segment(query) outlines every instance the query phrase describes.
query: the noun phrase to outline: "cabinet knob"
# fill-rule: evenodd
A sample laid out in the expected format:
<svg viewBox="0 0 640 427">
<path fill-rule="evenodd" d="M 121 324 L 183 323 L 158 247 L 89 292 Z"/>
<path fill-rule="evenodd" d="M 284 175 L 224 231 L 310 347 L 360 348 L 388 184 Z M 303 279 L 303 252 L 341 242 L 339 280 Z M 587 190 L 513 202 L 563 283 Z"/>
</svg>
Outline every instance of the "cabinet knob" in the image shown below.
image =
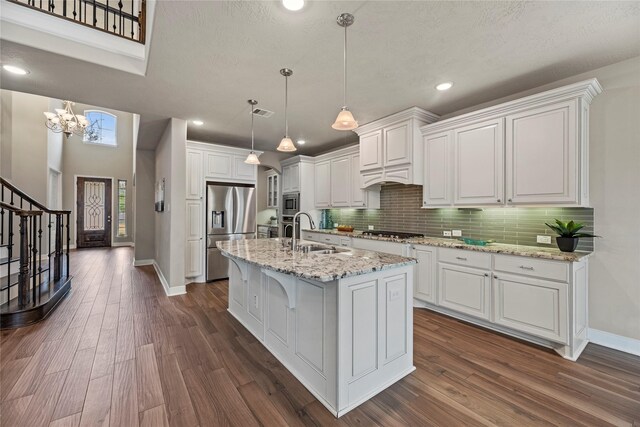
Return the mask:
<svg viewBox="0 0 640 427">
<path fill-rule="evenodd" d="M 492 276 L 495 278 L 493 279 L 498 279 L 498 276 L 496 275 Z"/>
<path fill-rule="evenodd" d="M 501 199 L 497 199 L 497 202 L 500 203 L 501 203 Z"/>
<path fill-rule="evenodd" d="M 428 203 L 425 201 L 423 201 L 423 205 L 426 205 Z"/>
<path fill-rule="evenodd" d="M 487 277 L 490 275 L 487 273 L 485 273 L 484 276 Z"/>
<path fill-rule="evenodd" d="M 508 202 L 512 202 L 512 199 L 510 198 L 509 197 Z"/>
</svg>

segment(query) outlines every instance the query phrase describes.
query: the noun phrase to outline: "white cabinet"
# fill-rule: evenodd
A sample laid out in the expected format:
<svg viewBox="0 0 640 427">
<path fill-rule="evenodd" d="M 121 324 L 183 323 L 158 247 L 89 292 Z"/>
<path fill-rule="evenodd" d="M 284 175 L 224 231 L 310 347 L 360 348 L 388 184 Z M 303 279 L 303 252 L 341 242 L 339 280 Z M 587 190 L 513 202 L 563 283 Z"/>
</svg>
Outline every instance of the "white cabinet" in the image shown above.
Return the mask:
<svg viewBox="0 0 640 427">
<path fill-rule="evenodd" d="M 203 167 L 203 155 L 201 151 L 193 150 L 186 150 L 186 163 L 187 161 L 186 170 L 187 174 L 186 179 L 186 187 L 185 198 L 188 200 L 199 200 L 203 199 L 204 182 Z"/>
<path fill-rule="evenodd" d="M 411 120 L 408 120 L 383 128 L 383 163 L 385 167 L 403 165 L 411 163 L 413 136 L 411 129 Z"/>
<path fill-rule="evenodd" d="M 504 140 L 503 119 L 496 119 L 458 128 L 453 131 L 454 155 L 455 162 L 454 167 L 454 205 L 499 205 L 504 203 Z"/>
<path fill-rule="evenodd" d="M 493 284 L 495 315 L 495 323 L 536 336 L 565 344 L 568 344 L 568 284 L 510 274 L 494 273 Z"/>
<path fill-rule="evenodd" d="M 578 175 L 577 100 L 572 100 L 521 112 L 507 116 L 506 121 L 507 194 L 509 204 L 546 204 L 550 203 L 567 204 L 579 203 Z"/>
<path fill-rule="evenodd" d="M 256 177 L 257 169 L 256 165 L 250 164 L 245 163 L 246 156 L 242 156 L 234 155 L 233 159 L 234 161 L 234 167 L 232 173 L 232 178 L 244 181 L 255 181 Z"/>
<path fill-rule="evenodd" d="M 380 187 L 374 187 L 368 190 L 362 190 L 360 171 L 359 173 L 360 157 L 358 147 L 354 146 L 324 154 L 315 158 L 314 184 L 315 188 L 315 207 L 319 209 L 334 208 L 367 208 L 376 209 L 380 207 Z"/>
<path fill-rule="evenodd" d="M 315 192 L 315 208 L 327 208 L 331 207 L 331 162 L 327 160 L 315 164 L 314 180 Z"/>
<path fill-rule="evenodd" d="M 351 204 L 351 178 L 351 157 L 347 156 L 331 159 L 330 176 L 331 200 L 331 207 L 349 207 Z"/>
<path fill-rule="evenodd" d="M 491 279 L 489 271 L 474 268 L 438 262 L 438 305 L 466 314 L 486 320 L 490 320 L 491 312 Z"/>
<path fill-rule="evenodd" d="M 414 277 L 414 298 L 425 302 L 436 303 L 437 264 L 437 249 L 434 247 L 415 245 L 410 255 L 418 260 L 416 267 L 416 273 Z"/>
<path fill-rule="evenodd" d="M 443 132 L 423 137 L 425 159 L 424 164 L 423 206 L 428 207 L 447 206 L 452 203 L 451 184 L 452 179 L 451 170 L 452 161 L 451 132 Z"/>
<path fill-rule="evenodd" d="M 283 185 L 282 192 L 285 193 L 300 192 L 300 163 L 295 163 L 290 165 L 283 167 Z"/>
<path fill-rule="evenodd" d="M 380 168 L 383 166 L 382 147 L 382 129 L 360 136 L 360 157 L 359 170 L 361 171 Z"/>
<path fill-rule="evenodd" d="M 360 137 L 359 152 L 360 156 L 359 167 L 362 176 L 361 181 L 363 187 L 367 187 L 385 182 L 394 182 L 419 185 L 423 185 L 423 149 L 419 129 L 422 125 L 436 121 L 438 116 L 420 108 L 414 107 L 359 127 L 356 131 Z"/>
<path fill-rule="evenodd" d="M 257 173 L 257 169 L 256 165 L 243 163 L 247 156 L 244 154 L 235 154 L 234 152 L 212 151 L 204 151 L 205 161 L 204 165 L 205 178 L 225 181 L 242 182 L 251 182 L 255 183 Z"/>
<path fill-rule="evenodd" d="M 462 115 L 421 127 L 424 146 L 424 172 L 423 207 L 458 206 L 523 205 L 589 206 L 589 145 L 588 130 L 589 106 L 593 98 L 603 90 L 596 78 Z M 363 172 L 363 181 L 374 182 L 385 177 L 367 176 Z M 452 189 L 446 186 L 450 179 L 453 183 Z M 447 160 L 447 145 L 452 160 Z"/>
<path fill-rule="evenodd" d="M 368 239 L 358 238 L 353 237 L 352 240 L 352 245 L 354 248 L 379 252 L 387 253 L 396 255 L 407 256 L 409 251 L 408 245 L 403 243 L 385 241 Z"/>
<path fill-rule="evenodd" d="M 279 203 L 279 186 L 280 176 L 277 172 L 273 171 L 267 175 L 267 208 L 277 208 Z"/>
<path fill-rule="evenodd" d="M 187 201 L 186 206 L 186 235 L 185 258 L 185 277 L 190 278 L 199 276 L 203 274 L 203 270 L 202 266 L 204 257 L 204 243 L 203 220 L 204 206 L 203 201 Z"/>
</svg>

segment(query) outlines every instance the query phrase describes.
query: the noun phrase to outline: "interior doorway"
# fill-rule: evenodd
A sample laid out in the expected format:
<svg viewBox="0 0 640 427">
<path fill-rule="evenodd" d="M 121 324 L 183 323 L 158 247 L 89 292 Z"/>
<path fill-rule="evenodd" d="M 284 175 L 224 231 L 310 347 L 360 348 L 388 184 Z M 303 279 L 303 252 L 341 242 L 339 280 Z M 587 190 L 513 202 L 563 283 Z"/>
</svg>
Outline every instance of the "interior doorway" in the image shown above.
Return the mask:
<svg viewBox="0 0 640 427">
<path fill-rule="evenodd" d="M 100 247 L 111 247 L 112 229 L 112 178 L 77 177 L 77 183 L 76 201 L 77 211 L 76 229 L 77 233 L 76 242 L 77 248 Z"/>
</svg>

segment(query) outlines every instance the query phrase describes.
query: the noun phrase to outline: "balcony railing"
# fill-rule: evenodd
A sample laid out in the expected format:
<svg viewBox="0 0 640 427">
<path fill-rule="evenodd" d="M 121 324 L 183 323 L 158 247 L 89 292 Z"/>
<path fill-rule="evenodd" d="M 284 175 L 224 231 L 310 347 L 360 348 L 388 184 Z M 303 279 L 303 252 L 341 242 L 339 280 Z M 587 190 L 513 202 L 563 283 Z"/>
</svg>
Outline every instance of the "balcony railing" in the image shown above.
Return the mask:
<svg viewBox="0 0 640 427">
<path fill-rule="evenodd" d="M 107 0 L 99 2 L 94 0 L 5 0 L 70 21 L 137 42 L 145 44 L 145 22 L 146 0 Z"/>
</svg>

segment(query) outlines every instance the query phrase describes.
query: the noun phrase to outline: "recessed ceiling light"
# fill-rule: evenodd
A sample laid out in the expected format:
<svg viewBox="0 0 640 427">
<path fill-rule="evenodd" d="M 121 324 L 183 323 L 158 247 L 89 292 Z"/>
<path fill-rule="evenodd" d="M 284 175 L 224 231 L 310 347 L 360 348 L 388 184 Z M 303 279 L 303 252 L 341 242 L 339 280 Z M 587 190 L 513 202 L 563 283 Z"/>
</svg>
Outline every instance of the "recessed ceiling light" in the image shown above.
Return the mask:
<svg viewBox="0 0 640 427">
<path fill-rule="evenodd" d="M 438 84 L 436 87 L 437 90 L 441 91 L 445 91 L 449 89 L 453 86 L 453 82 L 445 82 Z"/>
<path fill-rule="evenodd" d="M 203 121 L 199 120 L 193 120 L 192 123 L 197 126 L 201 126 L 205 123 Z"/>
<path fill-rule="evenodd" d="M 20 75 L 24 75 L 29 74 L 29 71 L 25 69 L 12 65 L 2 65 L 5 70 L 14 74 Z"/>
<path fill-rule="evenodd" d="M 292 11 L 297 11 L 303 8 L 304 4 L 304 0 L 282 0 L 282 2 L 285 8 Z"/>
<path fill-rule="evenodd" d="M 302 145 L 303 145 L 307 142 L 305 140 L 299 139 L 298 141 L 297 139 L 297 144 Z"/>
</svg>

